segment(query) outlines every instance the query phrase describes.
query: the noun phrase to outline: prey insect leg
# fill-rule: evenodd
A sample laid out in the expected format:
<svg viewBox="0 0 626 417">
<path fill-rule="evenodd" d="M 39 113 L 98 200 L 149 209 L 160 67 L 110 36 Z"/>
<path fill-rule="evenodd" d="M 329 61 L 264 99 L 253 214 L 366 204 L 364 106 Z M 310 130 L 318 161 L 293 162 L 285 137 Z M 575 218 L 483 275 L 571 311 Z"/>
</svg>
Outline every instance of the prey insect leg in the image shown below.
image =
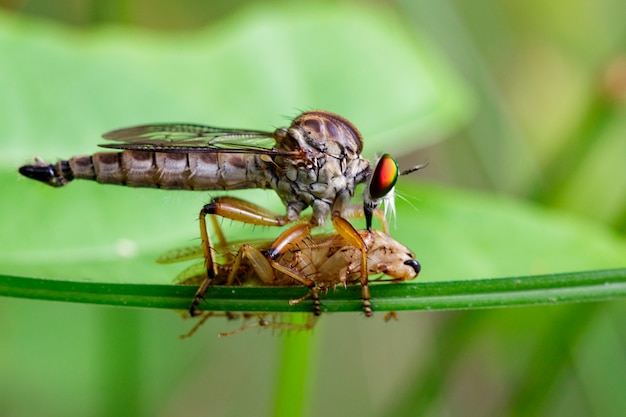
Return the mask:
<svg viewBox="0 0 626 417">
<path fill-rule="evenodd" d="M 217 335 L 221 338 L 234 335 L 243 331 L 253 328 L 269 328 L 288 331 L 295 330 L 310 330 L 316 325 L 317 317 L 309 313 L 307 315 L 306 323 L 295 323 L 279 321 L 273 316 L 268 320 L 263 313 L 250 313 L 214 312 L 210 311 L 202 314 L 201 318 L 189 332 L 180 336 L 181 339 L 187 339 L 194 335 L 201 326 L 211 317 L 225 317 L 229 320 L 242 319 L 245 323 L 233 330 L 226 332 L 221 332 Z M 245 321 L 255 319 L 252 323 L 246 323 Z"/>
<path fill-rule="evenodd" d="M 316 285 L 314 281 L 295 270 L 276 261 L 277 257 L 289 250 L 293 249 L 297 245 L 304 239 L 309 236 L 313 226 L 309 223 L 299 223 L 286 230 L 277 238 L 271 246 L 268 252 L 268 259 L 272 267 L 277 271 L 281 272 L 300 283 L 310 288 L 309 293 L 295 302 L 291 299 L 290 304 L 292 305 L 301 301 L 310 296 L 313 300 L 313 312 L 315 316 L 321 315 L 321 305 Z"/>
</svg>

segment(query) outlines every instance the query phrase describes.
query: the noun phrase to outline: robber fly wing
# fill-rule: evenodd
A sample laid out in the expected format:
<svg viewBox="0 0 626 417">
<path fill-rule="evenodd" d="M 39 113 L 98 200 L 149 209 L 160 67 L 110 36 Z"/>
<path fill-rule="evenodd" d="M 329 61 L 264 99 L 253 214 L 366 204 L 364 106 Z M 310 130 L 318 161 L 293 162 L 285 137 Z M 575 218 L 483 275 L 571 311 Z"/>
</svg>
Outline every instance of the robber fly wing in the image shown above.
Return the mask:
<svg viewBox="0 0 626 417">
<path fill-rule="evenodd" d="M 98 145 L 105 148 L 157 152 L 184 153 L 192 152 L 203 153 L 251 153 L 277 155 L 282 154 L 291 155 L 291 153 L 274 149 L 275 141 L 272 132 L 240 129 L 220 128 L 196 124 L 176 123 L 167 123 L 163 124 L 151 124 L 119 129 L 104 134 L 102 138 L 116 142 Z"/>
</svg>

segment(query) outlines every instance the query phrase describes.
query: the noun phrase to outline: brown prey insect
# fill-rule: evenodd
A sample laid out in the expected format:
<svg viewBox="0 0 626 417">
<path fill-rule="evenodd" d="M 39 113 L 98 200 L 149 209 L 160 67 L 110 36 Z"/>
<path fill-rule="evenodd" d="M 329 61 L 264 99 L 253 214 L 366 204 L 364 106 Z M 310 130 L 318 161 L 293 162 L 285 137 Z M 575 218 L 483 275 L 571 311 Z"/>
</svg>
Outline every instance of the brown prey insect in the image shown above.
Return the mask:
<svg viewBox="0 0 626 417">
<path fill-rule="evenodd" d="M 297 224 L 286 230 L 275 240 L 241 243 L 226 243 L 220 230 L 216 227 L 219 243 L 215 251 L 221 254 L 221 262 L 217 262 L 212 250 L 210 255 L 213 277 L 207 277 L 205 262 L 193 265 L 179 274 L 177 281 L 183 284 L 200 285 L 189 309 L 192 316 L 199 314 L 198 308 L 208 288 L 215 285 L 237 286 L 241 285 L 278 286 L 302 286 L 308 288 L 301 298 L 289 300 L 289 304 L 296 304 L 308 298 L 312 298 L 312 313 L 316 316 L 320 315 L 322 310 L 319 294 L 335 287 L 359 283 L 367 289 L 367 298 L 363 298 L 364 310 L 371 309 L 369 298 L 369 276 L 385 274 L 377 280 L 396 282 L 414 279 L 422 268 L 410 250 L 381 231 L 354 230 L 346 220 L 339 218 L 340 227 L 350 229 L 360 236 L 366 246 L 367 262 L 365 271 L 361 256 L 362 250 L 338 233 L 312 235 L 309 229 L 303 229 L 302 224 Z M 159 258 L 158 262 L 169 263 L 201 257 L 205 254 L 201 247 L 173 250 Z M 211 217 L 215 226 L 217 222 Z M 366 276 L 365 282 L 360 278 Z"/>
</svg>

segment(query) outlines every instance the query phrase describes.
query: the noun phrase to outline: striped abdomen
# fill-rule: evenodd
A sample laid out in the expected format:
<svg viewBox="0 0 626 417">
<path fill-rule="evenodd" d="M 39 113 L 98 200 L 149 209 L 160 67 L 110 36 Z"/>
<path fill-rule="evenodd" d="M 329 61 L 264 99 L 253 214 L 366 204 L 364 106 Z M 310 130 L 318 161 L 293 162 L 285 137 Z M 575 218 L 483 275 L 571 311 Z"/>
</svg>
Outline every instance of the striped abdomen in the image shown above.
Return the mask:
<svg viewBox="0 0 626 417">
<path fill-rule="evenodd" d="M 39 160 L 31 165 L 26 165 L 20 168 L 21 174 L 56 187 L 62 186 L 74 179 L 89 179 L 102 183 L 117 184 L 135 187 L 146 187 L 170 189 L 213 190 L 256 188 L 268 188 L 269 184 L 265 174 L 265 163 L 255 155 L 204 153 L 166 153 L 134 151 L 96 153 L 90 156 L 78 156 L 65 161 L 60 161 L 55 164 L 47 164 Z"/>
</svg>

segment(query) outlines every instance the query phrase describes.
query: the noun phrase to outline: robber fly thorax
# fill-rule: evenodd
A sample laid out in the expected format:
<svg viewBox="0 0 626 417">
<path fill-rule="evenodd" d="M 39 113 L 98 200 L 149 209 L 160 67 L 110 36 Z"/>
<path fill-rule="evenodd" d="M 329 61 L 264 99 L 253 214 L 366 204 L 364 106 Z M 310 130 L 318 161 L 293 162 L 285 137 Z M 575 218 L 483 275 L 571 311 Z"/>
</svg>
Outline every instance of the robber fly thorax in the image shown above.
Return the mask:
<svg viewBox="0 0 626 417">
<path fill-rule="evenodd" d="M 306 111 L 294 119 L 289 128 L 276 128 L 275 132 L 211 127 L 202 125 L 178 123 L 143 125 L 111 131 L 102 136 L 111 142 L 99 146 L 120 151 L 114 152 L 101 152 L 85 156 L 77 156 L 51 164 L 36 158 L 33 164 L 22 166 L 19 171 L 23 175 L 58 188 L 75 179 L 86 179 L 108 184 L 169 189 L 200 190 L 227 190 L 257 188 L 274 190 L 286 206 L 286 214 L 259 217 L 257 207 L 247 207 L 252 211 L 224 210 L 218 214 L 235 220 L 264 225 L 283 225 L 297 220 L 304 209 L 311 206 L 313 210 L 311 224 L 322 225 L 330 214 L 350 218 L 355 210 L 349 203 L 357 185 L 370 181 L 370 185 L 365 192 L 364 211 L 370 229 L 373 210 L 390 194 L 398 174 L 395 162 L 390 156 L 386 157 L 388 166 L 374 178 L 370 162 L 362 157 L 363 139 L 357 128 L 344 118 L 328 111 Z"/>
<path fill-rule="evenodd" d="M 338 233 L 322 234 L 311 234 L 309 229 L 302 233 L 302 225 L 295 225 L 281 234 L 277 239 L 243 243 L 239 242 L 227 243 L 219 230 L 220 242 L 213 248 L 221 256 L 213 258 L 212 268 L 214 272 L 210 278 L 203 262 L 192 265 L 180 273 L 175 280 L 181 285 L 200 285 L 190 306 L 190 316 L 201 315 L 199 309 L 209 287 L 214 285 L 237 286 L 301 286 L 307 289 L 301 298 L 289 300 L 289 304 L 296 304 L 308 298 L 312 299 L 312 314 L 319 317 L 322 310 L 319 294 L 339 286 L 344 287 L 354 284 L 360 284 L 362 288 L 368 288 L 371 275 L 378 281 L 395 282 L 411 280 L 417 277 L 421 268 L 412 251 L 381 231 L 353 230 L 365 241 L 367 261 L 363 264 L 362 250 Z M 201 257 L 205 254 L 202 248 L 193 247 L 170 251 L 159 258 L 159 263 L 172 263 Z M 250 316 L 260 320 L 252 326 L 283 327 L 259 314 Z M 363 309 L 372 313 L 368 289 L 363 296 Z M 342 227 L 352 227 L 346 220 L 338 220 L 345 223 Z M 219 229 L 218 223 L 214 221 L 213 226 Z M 208 312 L 209 316 L 215 316 L 215 312 Z M 307 326 L 315 321 L 309 320 Z M 295 232 L 299 237 L 293 238 Z"/>
</svg>

